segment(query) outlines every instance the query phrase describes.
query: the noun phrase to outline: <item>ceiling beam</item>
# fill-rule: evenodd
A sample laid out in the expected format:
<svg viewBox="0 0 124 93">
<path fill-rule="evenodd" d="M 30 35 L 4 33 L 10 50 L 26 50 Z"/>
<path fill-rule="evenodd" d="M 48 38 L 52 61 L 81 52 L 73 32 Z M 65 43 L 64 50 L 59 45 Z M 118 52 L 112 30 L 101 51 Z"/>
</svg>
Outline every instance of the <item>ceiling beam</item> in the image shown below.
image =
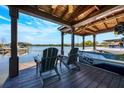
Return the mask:
<svg viewBox="0 0 124 93">
<path fill-rule="evenodd" d="M 117 25 L 119 23 L 116 17 L 115 18 Z"/>
<path fill-rule="evenodd" d="M 52 14 L 54 14 L 55 13 L 58 6 L 59 5 L 53 5 L 51 6 L 53 10 L 52 9 Z"/>
<path fill-rule="evenodd" d="M 104 29 L 106 30 L 101 30 L 97 32 L 96 33 L 96 34 L 100 34 L 110 32 L 114 31 L 114 30 L 113 26 L 112 28 Z M 91 35 L 93 34 L 85 34 L 86 36 Z"/>
<path fill-rule="evenodd" d="M 111 7 L 105 10 L 100 12 L 99 14 L 87 19 L 73 25 L 73 27 L 78 27 L 83 26 L 96 21 L 111 15 L 115 13 L 117 13 L 124 10 L 124 5 L 119 5 L 121 6 L 114 6 L 113 8 Z"/>
<path fill-rule="evenodd" d="M 97 10 L 95 6 L 92 6 L 92 7 L 88 9 L 79 15 L 74 19 L 75 22 L 74 23 L 80 22 L 79 21 L 89 17 L 89 15 L 93 13 L 93 12 Z"/>
<path fill-rule="evenodd" d="M 85 32 L 92 33 L 90 34 L 95 34 L 97 33 L 87 30 L 82 30 L 79 32 L 77 33 L 82 33 L 82 31 Z"/>
<path fill-rule="evenodd" d="M 95 25 L 92 26 L 92 27 L 98 30 L 100 29 Z"/>
<path fill-rule="evenodd" d="M 54 16 L 51 14 L 47 13 L 43 11 L 38 10 L 36 7 L 33 7 L 29 5 L 19 6 L 21 5 L 14 5 L 16 6 L 11 6 L 17 8 L 18 8 L 20 12 L 33 16 L 38 18 L 45 19 L 45 20 L 53 22 L 59 24 L 69 27 L 72 25 L 68 22 L 59 18 Z"/>
<path fill-rule="evenodd" d="M 89 29 L 91 28 L 86 28 L 84 29 L 88 30 L 92 32 L 96 32 L 96 31 Z"/>
<path fill-rule="evenodd" d="M 115 31 L 114 30 L 113 26 L 112 28 L 110 28 L 102 30 L 97 31 L 95 34 L 99 34 L 109 32 Z M 86 36 L 93 35 L 93 33 L 89 33 L 83 34 L 85 33 L 74 32 L 74 34 L 81 36 Z M 71 32 L 66 32 L 67 34 L 71 34 Z"/>
<path fill-rule="evenodd" d="M 104 21 L 103 23 L 106 28 L 107 30 L 108 28 L 108 27 L 106 23 Z"/>
<path fill-rule="evenodd" d="M 66 7 L 65 11 L 63 13 L 60 17 L 63 19 L 64 19 L 64 17 L 68 11 L 68 7 Z"/>
<path fill-rule="evenodd" d="M 89 5 L 85 6 L 80 5 L 75 9 L 74 13 L 70 16 L 69 20 L 73 20 L 74 19 L 80 15 L 84 12 L 91 8 L 92 6 L 93 8 L 93 5 Z"/>
</svg>

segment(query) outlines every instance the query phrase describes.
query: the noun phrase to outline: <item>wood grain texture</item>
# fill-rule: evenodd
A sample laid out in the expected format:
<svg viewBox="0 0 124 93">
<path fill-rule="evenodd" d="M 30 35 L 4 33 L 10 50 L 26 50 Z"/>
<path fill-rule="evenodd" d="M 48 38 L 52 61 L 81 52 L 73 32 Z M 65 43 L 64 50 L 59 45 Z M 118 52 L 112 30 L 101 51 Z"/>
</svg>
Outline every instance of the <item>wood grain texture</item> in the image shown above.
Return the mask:
<svg viewBox="0 0 124 93">
<path fill-rule="evenodd" d="M 59 80 L 57 76 L 52 76 L 56 74 L 55 73 L 54 71 L 47 72 L 43 74 L 43 75 L 45 86 L 43 87 L 48 88 L 86 88 L 110 88 L 119 88 L 117 87 L 123 88 L 124 86 L 124 77 L 115 73 L 112 73 L 107 71 L 100 68 L 95 67 L 79 63 L 81 70 L 79 71 L 75 69 L 70 71 L 62 64 L 61 68 L 59 64 L 58 65 L 58 69 L 60 73 L 61 77 L 61 80 Z M 28 62 L 30 63 L 26 63 L 20 64 L 20 72 L 19 76 L 16 77 L 12 79 L 7 79 L 3 86 L 5 88 L 40 88 L 42 87 L 41 80 L 40 76 L 36 74 L 36 70 L 34 62 Z"/>
</svg>

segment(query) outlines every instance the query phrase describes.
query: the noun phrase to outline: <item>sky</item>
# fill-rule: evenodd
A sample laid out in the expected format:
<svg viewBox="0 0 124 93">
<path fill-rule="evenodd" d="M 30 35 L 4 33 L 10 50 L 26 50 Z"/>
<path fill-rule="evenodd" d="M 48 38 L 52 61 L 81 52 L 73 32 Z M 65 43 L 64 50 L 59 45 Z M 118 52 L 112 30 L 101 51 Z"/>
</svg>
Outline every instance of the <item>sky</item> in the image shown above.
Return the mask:
<svg viewBox="0 0 124 93">
<path fill-rule="evenodd" d="M 19 13 L 18 26 L 18 42 L 26 42 L 34 44 L 60 44 L 61 42 L 61 34 L 59 30 L 56 29 L 62 25 L 57 24 L 44 20 L 31 16 L 25 14 Z M 0 41 L 1 43 L 3 39 L 5 43 L 9 43 L 11 42 L 10 39 L 10 34 L 11 36 L 10 29 L 10 22 L 11 22 L 9 14 L 9 10 L 7 6 L 2 6 L 1 4 L 0 9 Z M 115 36 L 113 32 L 108 32 L 110 33 L 98 34 L 96 37 L 96 41 L 101 42 L 104 40 L 111 39 L 122 38 L 123 36 L 121 35 Z M 71 35 L 68 34 L 64 36 L 64 43 L 71 43 Z M 81 43 L 82 41 L 82 37 L 80 36 L 75 36 L 75 43 Z M 92 35 L 90 36 L 85 36 L 86 40 L 93 40 L 93 36 Z"/>
</svg>

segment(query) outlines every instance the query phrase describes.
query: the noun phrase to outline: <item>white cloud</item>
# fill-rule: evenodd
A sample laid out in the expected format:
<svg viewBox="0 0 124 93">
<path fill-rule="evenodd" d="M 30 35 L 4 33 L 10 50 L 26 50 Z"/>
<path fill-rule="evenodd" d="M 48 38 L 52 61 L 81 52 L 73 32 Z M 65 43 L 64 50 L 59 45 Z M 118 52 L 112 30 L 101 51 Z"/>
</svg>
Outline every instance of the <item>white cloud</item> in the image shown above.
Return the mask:
<svg viewBox="0 0 124 93">
<path fill-rule="evenodd" d="M 41 25 L 41 23 L 37 21 L 35 22 L 39 25 Z"/>
<path fill-rule="evenodd" d="M 0 15 L 0 19 L 7 20 L 5 21 L 9 21 L 11 20 Z"/>
<path fill-rule="evenodd" d="M 36 28 L 32 26 L 29 26 L 22 24 L 19 23 L 18 26 L 18 34 L 19 40 L 34 41 L 36 40 L 37 41 L 41 38 L 45 38 L 45 41 L 47 36 L 47 39 L 50 35 L 57 32 L 57 28 L 55 27 L 51 27 L 47 28 L 49 27 L 38 29 L 40 28 Z M 6 37 L 7 39 L 6 35 L 10 35 L 10 24 L 1 24 L 0 27 L 0 35 Z"/>
<path fill-rule="evenodd" d="M 33 23 L 31 22 L 26 22 L 26 24 L 31 25 Z"/>
</svg>

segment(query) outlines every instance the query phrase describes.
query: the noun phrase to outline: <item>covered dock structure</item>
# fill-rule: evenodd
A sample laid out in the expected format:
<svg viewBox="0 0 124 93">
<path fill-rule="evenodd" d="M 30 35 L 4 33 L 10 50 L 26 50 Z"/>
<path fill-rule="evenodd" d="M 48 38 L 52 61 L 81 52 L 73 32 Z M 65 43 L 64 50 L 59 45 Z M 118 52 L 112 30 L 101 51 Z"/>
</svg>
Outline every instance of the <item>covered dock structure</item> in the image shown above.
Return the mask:
<svg viewBox="0 0 124 93">
<path fill-rule="evenodd" d="M 114 31 L 114 27 L 121 22 L 124 22 L 124 6 L 122 5 L 37 5 L 31 6 L 33 5 L 28 5 L 22 6 L 17 5 L 13 6 L 8 6 L 9 8 L 9 12 L 11 20 L 11 55 L 9 65 L 9 77 L 7 81 L 5 82 L 5 86 L 3 87 L 16 87 L 16 85 L 22 84 L 22 85 L 22 87 L 27 87 L 23 85 L 25 83 L 28 85 L 26 82 L 32 82 L 32 87 L 40 87 L 39 84 L 35 83 L 35 81 L 39 79 L 35 74 L 33 68 L 28 68 L 30 69 L 21 71 L 19 69 L 19 58 L 17 55 L 17 37 L 18 29 L 17 31 L 18 26 L 19 12 L 39 18 L 56 23 L 57 23 L 63 26 L 57 28 L 60 30 L 61 34 L 61 53 L 63 56 L 64 52 L 64 35 L 66 34 L 70 34 L 72 35 L 71 40 L 71 48 L 74 48 L 75 42 L 75 35 L 78 35 L 82 37 L 83 43 L 82 45 L 84 50 L 85 44 L 84 46 L 85 36 L 92 35 L 93 35 L 93 47 L 94 51 L 96 49 L 95 44 L 96 46 L 96 35 L 100 33 L 103 33 L 110 32 Z M 73 72 L 74 74 L 75 75 L 71 74 L 70 77 L 66 76 L 67 73 L 63 72 L 66 75 L 62 74 L 63 78 L 55 85 L 53 84 L 56 82 L 52 82 L 51 87 L 55 86 L 55 87 L 89 87 L 87 86 L 94 87 L 120 87 L 124 87 L 124 80 L 123 76 L 119 75 L 113 74 L 112 73 L 105 70 L 87 66 L 88 65 L 82 65 L 81 63 L 82 70 L 78 72 Z M 107 77 L 103 78 L 105 73 L 109 73 L 110 76 L 105 76 Z M 80 81 L 84 82 L 82 81 L 84 80 L 85 83 L 81 83 L 80 86 L 78 86 Z M 102 78 L 98 77 L 98 73 L 99 75 L 100 73 Z M 64 81 L 68 80 L 66 84 L 65 85 Z M 102 85 L 101 81 L 105 81 Z M 76 86 L 71 86 L 72 84 L 72 83 Z M 35 80 L 34 83 L 31 79 Z M 88 71 L 92 74 L 90 74 L 86 71 Z M 86 72 L 88 76 L 85 76 Z M 73 78 L 71 78 L 71 75 L 73 75 Z M 77 83 L 73 82 L 77 80 Z M 85 71 L 86 69 L 90 69 L 89 70 Z M 88 80 L 83 79 L 82 78 L 85 78 Z M 61 81 L 62 82 L 64 83 L 62 85 Z M 32 70 L 33 72 L 29 71 Z M 77 78 L 81 77 L 80 79 Z M 27 78 L 28 80 L 24 79 Z M 70 74 L 69 71 L 68 74 Z M 22 78 L 23 76 L 24 80 Z M 27 75 L 28 72 L 28 77 Z"/>
</svg>

